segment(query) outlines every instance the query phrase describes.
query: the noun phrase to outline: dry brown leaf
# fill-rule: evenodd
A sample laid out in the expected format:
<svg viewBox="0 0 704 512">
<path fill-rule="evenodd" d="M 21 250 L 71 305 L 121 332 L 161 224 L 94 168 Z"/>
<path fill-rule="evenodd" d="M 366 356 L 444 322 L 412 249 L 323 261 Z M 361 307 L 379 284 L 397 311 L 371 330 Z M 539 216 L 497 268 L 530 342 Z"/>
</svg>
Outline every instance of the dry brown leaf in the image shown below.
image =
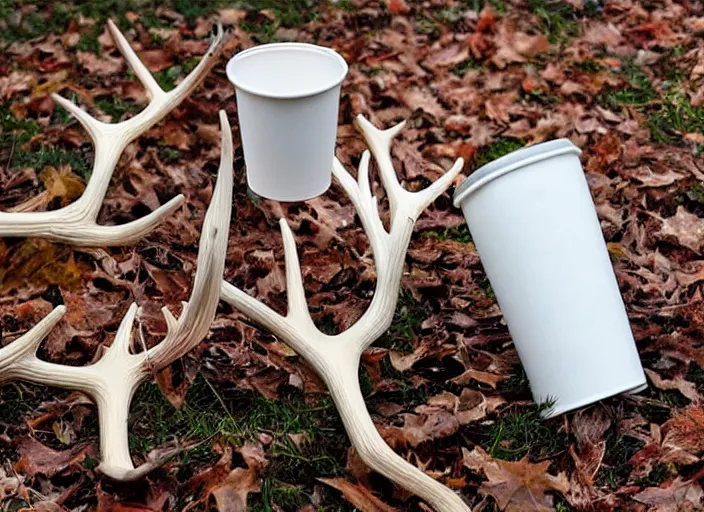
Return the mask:
<svg viewBox="0 0 704 512">
<path fill-rule="evenodd" d="M 92 74 L 103 75 L 110 75 L 115 74 L 121 71 L 124 65 L 124 61 L 118 58 L 107 55 L 99 57 L 92 53 L 81 51 L 77 51 L 77 57 L 80 65 Z"/>
<path fill-rule="evenodd" d="M 193 477 L 189 486 L 194 489 L 203 487 L 203 493 L 201 497 L 187 506 L 184 510 L 191 510 L 203 503 L 207 503 L 210 498 L 214 499 L 218 512 L 247 512 L 247 498 L 250 493 L 259 492 L 261 487 L 260 471 L 268 464 L 261 445 L 248 442 L 239 450 L 248 468 L 239 467 L 231 469 L 233 454 L 232 448 L 228 445 L 221 449 L 223 454 L 216 464 Z"/>
<path fill-rule="evenodd" d="M 654 512 L 693 512 L 702 510 L 704 507 L 704 492 L 701 486 L 694 482 L 686 481 L 682 481 L 680 477 L 673 481 L 669 481 L 665 487 L 650 487 L 633 496 L 633 499 L 650 507 L 648 510 Z"/>
<path fill-rule="evenodd" d="M 69 449 L 62 451 L 58 451 L 48 447 L 31 437 L 27 437 L 20 440 L 18 450 L 20 457 L 19 461 L 15 464 L 14 468 L 18 473 L 31 477 L 40 474 L 50 477 L 55 475 L 69 468 L 77 468 L 86 457 L 96 457 L 93 447 L 89 445 L 81 444 Z"/>
<path fill-rule="evenodd" d="M 564 494 L 570 489 L 569 482 L 563 472 L 554 477 L 546 472 L 552 462 L 546 461 L 536 464 L 528 461 L 527 456 L 516 462 L 494 459 L 478 446 L 471 452 L 463 447 L 463 461 L 465 466 L 471 470 L 482 472 L 487 478 L 489 482 L 483 482 L 479 490 L 480 494 L 492 496 L 496 501 L 500 509 L 510 512 L 524 512 L 531 511 L 546 512 L 554 510 L 552 497 L 545 493 L 551 491 L 556 491 Z"/>
<path fill-rule="evenodd" d="M 664 438 L 663 442 L 663 446 L 672 448 L 681 449 L 693 454 L 698 455 L 704 452 L 704 407 L 700 405 L 689 407 L 683 411 L 675 415 L 663 425 Z"/>
<path fill-rule="evenodd" d="M 342 492 L 346 500 L 356 507 L 362 512 L 400 512 L 396 508 L 388 505 L 372 494 L 370 490 L 362 485 L 351 482 L 343 478 L 318 478 L 318 480 Z"/>
<path fill-rule="evenodd" d="M 675 215 L 667 218 L 661 218 L 662 224 L 660 233 L 664 236 L 671 236 L 676 238 L 680 245 L 686 247 L 699 254 L 701 249 L 704 244 L 704 220 L 693 214 L 688 212 L 684 207 L 679 206 L 676 211 Z"/>
<path fill-rule="evenodd" d="M 403 414 L 404 422 L 402 429 L 410 445 L 414 448 L 427 441 L 450 436 L 454 434 L 459 430 L 460 424 L 456 417 L 450 412 L 439 408 L 425 407 L 422 414 Z"/>
<path fill-rule="evenodd" d="M 661 378 L 657 373 L 647 368 L 643 370 L 656 388 L 663 390 L 676 390 L 691 401 L 695 403 L 701 403 L 701 396 L 698 392 L 695 384 L 686 380 L 680 375 L 670 380 Z"/>
</svg>

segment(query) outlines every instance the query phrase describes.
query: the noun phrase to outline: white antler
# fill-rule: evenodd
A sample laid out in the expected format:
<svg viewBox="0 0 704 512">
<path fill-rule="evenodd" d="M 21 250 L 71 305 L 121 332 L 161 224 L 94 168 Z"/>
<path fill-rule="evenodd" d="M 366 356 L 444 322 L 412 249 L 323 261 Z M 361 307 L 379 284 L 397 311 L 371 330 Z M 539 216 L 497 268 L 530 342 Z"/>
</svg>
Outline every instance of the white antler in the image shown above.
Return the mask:
<svg viewBox="0 0 704 512">
<path fill-rule="evenodd" d="M 206 54 L 194 70 L 174 89 L 169 92 L 163 91 L 113 22 L 108 19 L 108 27 L 117 46 L 134 72 L 146 89 L 151 100 L 148 106 L 136 116 L 116 124 L 103 123 L 92 117 L 79 107 L 57 94 L 52 94 L 52 98 L 71 113 L 87 131 L 96 149 L 92 173 L 83 195 L 73 203 L 59 210 L 44 212 L 0 212 L 0 237 L 43 237 L 75 245 L 106 246 L 123 245 L 135 242 L 153 229 L 184 202 L 184 195 L 178 195 L 145 217 L 126 224 L 114 226 L 101 226 L 96 223 L 110 180 L 121 154 L 129 143 L 162 119 L 185 99 L 202 81 L 215 63 L 224 45 L 225 39 L 222 27 L 218 26 L 216 37 Z"/>
<path fill-rule="evenodd" d="M 127 422 L 131 400 L 138 387 L 153 371 L 164 367 L 187 353 L 205 337 L 214 318 L 220 297 L 220 289 L 224 268 L 231 210 L 233 149 L 230 127 L 225 113 L 221 110 L 220 118 L 222 133 L 221 161 L 217 181 L 202 229 L 194 286 L 189 302 L 184 304 L 181 315 L 177 320 L 166 307 L 162 310 L 167 321 L 168 331 L 163 341 L 151 349 L 135 354 L 130 351 L 133 325 L 138 309 L 137 304 L 132 304 L 120 325 L 112 345 L 106 349 L 97 363 L 83 367 L 64 366 L 40 360 L 34 355 L 43 338 L 64 312 L 63 305 L 57 308 L 33 329 L 0 352 L 0 377 L 0 381 L 16 379 L 82 391 L 92 397 L 99 411 L 102 461 L 97 469 L 116 480 L 129 481 L 139 478 L 159 465 L 164 459 L 147 463 L 135 469 L 129 453 Z"/>
<path fill-rule="evenodd" d="M 380 436 L 366 408 L 358 379 L 359 360 L 363 351 L 388 329 L 394 316 L 406 253 L 416 220 L 428 205 L 447 189 L 462 169 L 463 162 L 460 158 L 447 173 L 425 190 L 415 193 L 404 190 L 397 179 L 390 155 L 391 142 L 403 127 L 404 123 L 383 131 L 376 128 L 362 116 L 357 116 L 357 124 L 377 162 L 383 184 L 389 198 L 391 213 L 390 231 L 386 232 L 379 215 L 376 199 L 372 194 L 369 179 L 369 151 L 363 153 L 356 181 L 336 159 L 333 172 L 355 206 L 371 244 L 377 269 L 377 287 L 370 306 L 363 316 L 348 330 L 336 336 L 325 335 L 315 327 L 308 311 L 294 237 L 286 221 L 280 221 L 285 253 L 288 305 L 288 314 L 284 317 L 227 282 L 222 285 L 222 299 L 276 335 L 310 363 L 328 386 L 352 443 L 365 463 L 397 484 L 422 498 L 439 512 L 470 511 L 458 495 L 397 455 Z"/>
</svg>

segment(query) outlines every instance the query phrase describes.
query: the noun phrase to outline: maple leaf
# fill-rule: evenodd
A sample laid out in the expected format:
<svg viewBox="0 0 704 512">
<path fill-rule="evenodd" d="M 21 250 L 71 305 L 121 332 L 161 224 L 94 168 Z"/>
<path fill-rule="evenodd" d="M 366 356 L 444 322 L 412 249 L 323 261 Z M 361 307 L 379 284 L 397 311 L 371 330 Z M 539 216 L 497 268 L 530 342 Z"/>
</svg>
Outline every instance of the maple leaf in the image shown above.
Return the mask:
<svg viewBox="0 0 704 512">
<path fill-rule="evenodd" d="M 483 482 L 479 490 L 480 494 L 492 496 L 496 501 L 500 509 L 512 512 L 543 511 L 552 511 L 552 497 L 544 494 L 549 491 L 557 491 L 564 494 L 569 491 L 569 482 L 564 473 L 554 476 L 546 472 L 552 462 L 546 461 L 535 464 L 530 462 L 527 456 L 516 462 L 506 461 L 492 458 L 481 448 L 477 446 L 471 453 L 466 448 L 462 448 L 464 465 L 471 470 L 483 472 L 489 481 Z"/>
<path fill-rule="evenodd" d="M 388 505 L 372 494 L 370 490 L 362 485 L 351 482 L 343 478 L 318 478 L 318 480 L 342 492 L 345 498 L 362 512 L 399 512 L 396 508 Z"/>
</svg>

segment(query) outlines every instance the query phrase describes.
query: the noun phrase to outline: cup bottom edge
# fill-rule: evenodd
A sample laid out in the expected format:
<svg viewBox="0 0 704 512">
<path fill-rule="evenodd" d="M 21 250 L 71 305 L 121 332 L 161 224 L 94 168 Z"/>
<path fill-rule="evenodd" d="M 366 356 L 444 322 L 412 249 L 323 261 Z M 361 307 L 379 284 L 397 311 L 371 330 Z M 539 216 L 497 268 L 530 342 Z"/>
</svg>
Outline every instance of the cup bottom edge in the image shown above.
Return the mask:
<svg viewBox="0 0 704 512">
<path fill-rule="evenodd" d="M 558 407 L 552 407 L 541 414 L 541 420 L 551 419 L 560 415 L 586 406 L 607 398 L 622 394 L 635 394 L 647 389 L 647 381 L 644 375 L 643 378 L 634 384 L 623 386 L 619 386 L 618 388 L 596 394 L 586 399 L 576 401 L 570 404 L 562 404 Z"/>
<path fill-rule="evenodd" d="M 295 198 L 289 197 L 286 198 L 282 197 L 273 197 L 262 193 L 253 188 L 250 183 L 247 184 L 250 192 L 258 197 L 266 200 L 270 200 L 289 203 L 290 202 L 301 202 L 316 198 L 326 193 L 330 188 L 332 184 L 332 180 L 325 187 L 318 191 L 307 194 L 303 196 L 299 196 Z"/>
</svg>

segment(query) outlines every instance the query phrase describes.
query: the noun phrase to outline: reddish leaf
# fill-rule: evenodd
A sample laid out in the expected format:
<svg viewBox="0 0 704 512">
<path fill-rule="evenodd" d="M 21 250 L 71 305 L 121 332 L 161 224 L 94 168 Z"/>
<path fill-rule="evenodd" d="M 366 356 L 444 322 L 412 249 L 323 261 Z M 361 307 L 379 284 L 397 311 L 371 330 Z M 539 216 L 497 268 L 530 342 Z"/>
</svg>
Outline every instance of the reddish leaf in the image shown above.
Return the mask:
<svg viewBox="0 0 704 512">
<path fill-rule="evenodd" d="M 358 484 L 353 483 L 343 478 L 318 478 L 318 480 L 342 492 L 345 498 L 362 512 L 399 512 L 397 509 L 386 504 L 372 494 L 370 490 Z"/>
</svg>

